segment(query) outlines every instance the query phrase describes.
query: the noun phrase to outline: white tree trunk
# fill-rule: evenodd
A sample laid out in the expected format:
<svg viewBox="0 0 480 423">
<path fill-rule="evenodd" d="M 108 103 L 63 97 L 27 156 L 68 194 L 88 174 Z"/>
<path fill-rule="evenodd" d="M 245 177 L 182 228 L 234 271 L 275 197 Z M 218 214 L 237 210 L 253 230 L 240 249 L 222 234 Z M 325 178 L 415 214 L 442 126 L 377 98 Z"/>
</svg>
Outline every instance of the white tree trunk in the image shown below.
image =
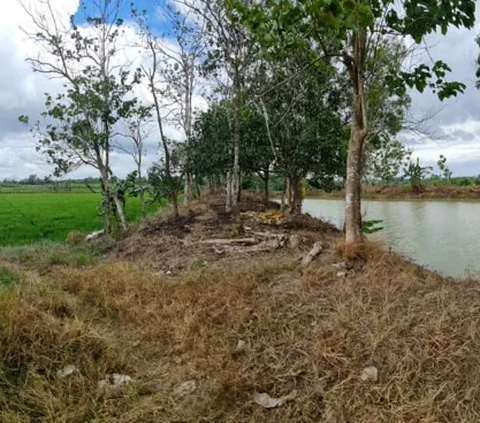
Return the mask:
<svg viewBox="0 0 480 423">
<path fill-rule="evenodd" d="M 232 181 L 233 183 L 232 176 L 232 172 L 228 170 L 226 177 L 226 212 L 228 213 L 232 212 L 233 206 L 233 186 Z"/>
<path fill-rule="evenodd" d="M 184 204 L 187 208 L 189 206 L 192 198 L 192 192 L 193 180 L 192 175 L 188 172 L 187 171 L 185 175 L 184 192 Z"/>
<path fill-rule="evenodd" d="M 115 193 L 113 197 L 116 207 L 118 215 L 120 219 L 120 223 L 123 231 L 125 231 L 128 229 L 125 212 L 123 203 L 118 197 Z"/>
</svg>

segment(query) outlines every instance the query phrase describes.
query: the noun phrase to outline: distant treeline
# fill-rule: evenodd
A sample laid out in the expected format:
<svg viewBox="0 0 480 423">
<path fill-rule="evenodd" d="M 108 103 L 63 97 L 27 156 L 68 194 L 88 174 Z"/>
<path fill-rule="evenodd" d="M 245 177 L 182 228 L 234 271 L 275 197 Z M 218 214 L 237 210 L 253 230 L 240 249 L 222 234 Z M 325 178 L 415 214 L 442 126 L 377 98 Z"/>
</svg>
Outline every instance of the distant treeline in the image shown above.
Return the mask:
<svg viewBox="0 0 480 423">
<path fill-rule="evenodd" d="M 52 192 L 90 192 L 93 190 L 99 190 L 100 186 L 100 179 L 91 177 L 79 179 L 55 180 L 50 177 L 41 178 L 34 174 L 32 174 L 26 178 L 18 180 L 7 178 L 0 182 L 0 192 L 3 193 Z"/>
</svg>

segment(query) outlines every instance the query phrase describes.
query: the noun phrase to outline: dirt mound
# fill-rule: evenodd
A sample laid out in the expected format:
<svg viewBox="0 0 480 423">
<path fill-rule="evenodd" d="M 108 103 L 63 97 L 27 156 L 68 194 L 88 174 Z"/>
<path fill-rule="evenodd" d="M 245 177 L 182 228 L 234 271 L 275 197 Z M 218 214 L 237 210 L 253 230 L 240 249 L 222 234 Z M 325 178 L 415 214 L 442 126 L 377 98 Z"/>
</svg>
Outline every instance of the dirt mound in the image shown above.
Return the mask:
<svg viewBox="0 0 480 423">
<path fill-rule="evenodd" d="M 307 214 L 305 214 L 290 219 L 284 224 L 284 228 L 292 230 L 301 230 L 318 232 L 334 234 L 339 234 L 339 230 L 332 224 L 313 217 Z"/>
<path fill-rule="evenodd" d="M 140 229 L 140 233 L 145 236 L 154 236 L 156 235 L 160 236 L 171 235 L 179 237 L 183 237 L 190 233 L 190 225 L 195 222 L 196 212 L 190 211 L 186 216 L 177 219 L 171 218 L 165 218 L 161 220 L 151 222 Z"/>
<path fill-rule="evenodd" d="M 290 248 L 284 254 L 297 258 L 303 254 L 317 241 L 326 237 L 333 240 L 337 233 L 331 226 L 309 216 L 301 217 L 291 221 L 283 214 L 279 212 L 279 205 L 272 202 L 272 209 L 266 210 L 264 204 L 257 198 L 251 195 L 245 195 L 238 209 L 246 211 L 236 214 L 226 213 L 223 198 L 212 197 L 193 203 L 189 210 L 182 210 L 183 215 L 178 219 L 167 216 L 161 217 L 157 220 L 147 223 L 136 232 L 119 241 L 111 256 L 116 259 L 136 261 L 170 274 L 176 274 L 196 266 L 200 263 L 215 263 L 222 266 L 235 266 L 235 261 L 248 255 L 277 255 L 280 249 Z M 237 246 L 241 238 L 247 238 L 249 246 Z M 293 243 L 288 242 L 293 234 L 298 236 Z"/>
</svg>

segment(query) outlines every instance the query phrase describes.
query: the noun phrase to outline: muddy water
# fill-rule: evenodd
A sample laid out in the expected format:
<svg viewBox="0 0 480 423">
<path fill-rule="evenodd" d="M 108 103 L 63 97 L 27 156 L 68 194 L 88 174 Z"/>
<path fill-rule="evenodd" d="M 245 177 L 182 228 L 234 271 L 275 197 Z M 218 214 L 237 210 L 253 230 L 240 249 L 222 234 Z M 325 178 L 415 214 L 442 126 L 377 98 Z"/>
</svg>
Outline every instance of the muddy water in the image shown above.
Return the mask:
<svg viewBox="0 0 480 423">
<path fill-rule="evenodd" d="M 365 201 L 362 208 L 365 220 L 383 220 L 384 230 L 369 236 L 375 239 L 380 239 L 394 251 L 404 255 L 419 264 L 437 271 L 446 276 L 463 277 L 472 276 L 480 279 L 480 202 L 440 201 Z M 312 215 L 328 221 L 341 228 L 344 220 L 344 202 L 340 200 L 329 200 L 309 198 L 304 201 L 303 211 Z"/>
</svg>

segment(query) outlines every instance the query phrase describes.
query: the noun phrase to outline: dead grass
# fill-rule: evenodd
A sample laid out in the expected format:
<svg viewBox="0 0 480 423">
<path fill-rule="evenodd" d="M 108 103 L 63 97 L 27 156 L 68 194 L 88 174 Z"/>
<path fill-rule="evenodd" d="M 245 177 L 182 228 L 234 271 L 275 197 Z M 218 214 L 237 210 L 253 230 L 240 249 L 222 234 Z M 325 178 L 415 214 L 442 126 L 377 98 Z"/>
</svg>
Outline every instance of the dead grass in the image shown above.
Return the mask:
<svg viewBox="0 0 480 423">
<path fill-rule="evenodd" d="M 333 243 L 308 269 L 299 268 L 294 257 L 282 253 L 244 257 L 236 268 L 229 260 L 168 276 L 142 264 L 120 261 L 100 263 L 82 268 L 67 266 L 54 268 L 45 279 L 31 281 L 29 274 L 19 276 L 18 288 L 0 293 L 0 422 L 91 422 L 102 423 L 213 422 L 399 422 L 475 422 L 480 420 L 480 287 L 475 283 L 455 284 L 409 263 L 375 245 L 364 249 L 362 265 L 344 264 Z M 135 380 L 128 386 L 106 395 L 98 390 L 97 382 L 110 372 L 128 374 Z M 269 411 L 253 402 L 255 392 L 265 392 L 276 398 L 296 392 L 296 399 Z M 79 372 L 63 380 L 55 375 L 66 364 L 77 365 Z M 360 376 L 366 366 L 377 367 L 378 381 L 363 381 Z M 186 380 L 195 384 L 195 390 L 181 397 L 176 388 Z M 247 345 L 243 351 L 235 351 L 240 339 Z"/>
</svg>

